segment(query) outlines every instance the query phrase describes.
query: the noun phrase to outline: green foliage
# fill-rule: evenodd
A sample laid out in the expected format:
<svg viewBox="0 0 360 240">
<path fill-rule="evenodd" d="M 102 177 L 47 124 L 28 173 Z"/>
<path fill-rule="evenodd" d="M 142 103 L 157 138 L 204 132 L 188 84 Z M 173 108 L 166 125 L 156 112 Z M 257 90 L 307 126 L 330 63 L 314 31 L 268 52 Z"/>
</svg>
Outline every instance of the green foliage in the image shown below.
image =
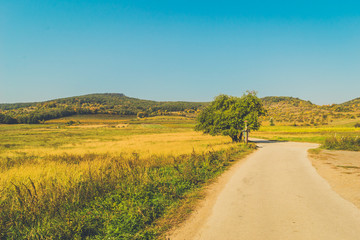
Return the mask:
<svg viewBox="0 0 360 240">
<path fill-rule="evenodd" d="M 39 103 L 35 102 L 31 102 L 33 103 L 16 103 L 10 104 L 12 103 L 5 104 L 7 103 L 3 104 L 0 104 L 0 110 L 11 110 L 21 108 L 25 108 L 33 106 Z"/>
<path fill-rule="evenodd" d="M 356 136 L 357 137 L 346 136 L 345 136 L 337 138 L 338 137 L 332 137 L 326 138 L 324 144 L 322 145 L 322 149 L 323 148 L 331 150 L 343 150 L 356 151 L 360 151 L 360 138 Z"/>
<path fill-rule="evenodd" d="M 260 99 L 257 97 L 255 92 L 248 92 L 241 97 L 242 98 L 224 95 L 220 95 L 215 98 L 215 100 L 201 112 L 198 117 L 198 122 L 194 130 L 203 131 L 203 132 L 212 135 L 221 135 L 230 136 L 233 141 L 237 142 L 241 140 L 242 132 L 245 128 L 245 122 L 247 122 L 248 130 L 256 130 L 260 128 L 259 116 L 263 115 L 265 112 Z"/>
<path fill-rule="evenodd" d="M 199 188 L 207 181 L 215 177 L 225 169 L 236 154 L 248 152 L 249 148 L 243 145 L 239 145 L 229 150 L 202 154 L 194 153 L 177 157 L 163 157 L 155 156 L 151 159 L 141 159 L 135 154 L 130 158 L 112 157 L 107 165 L 98 171 L 89 168 L 88 173 L 84 174 L 79 182 L 71 181 L 67 182 L 65 186 L 55 179 L 51 182 L 34 182 L 30 179 L 14 184 L 9 188 L 3 190 L 0 205 L 0 239 L 82 239 L 86 238 L 105 239 L 156 239 L 161 232 L 155 225 L 155 221 L 164 216 L 169 209 L 173 207 L 190 192 Z M 58 160 L 71 164 L 76 164 L 97 159 L 109 160 L 109 156 L 92 154 L 83 156 L 76 156 L 76 161 L 69 161 L 72 159 L 70 155 L 58 156 Z"/>
<path fill-rule="evenodd" d="M 360 123 L 357 123 L 353 126 L 356 128 L 360 128 Z"/>
<path fill-rule="evenodd" d="M 72 120 L 69 121 L 65 123 L 65 124 L 69 126 L 73 125 L 78 123 L 78 124 L 81 122 L 76 122 Z"/>
<path fill-rule="evenodd" d="M 14 124 L 18 123 L 16 119 L 11 117 L 12 116 L 1 114 L 0 112 L 0 124 Z"/>
<path fill-rule="evenodd" d="M 145 112 L 138 112 L 137 115 L 138 118 L 141 118 L 148 117 L 148 114 Z"/>
</svg>

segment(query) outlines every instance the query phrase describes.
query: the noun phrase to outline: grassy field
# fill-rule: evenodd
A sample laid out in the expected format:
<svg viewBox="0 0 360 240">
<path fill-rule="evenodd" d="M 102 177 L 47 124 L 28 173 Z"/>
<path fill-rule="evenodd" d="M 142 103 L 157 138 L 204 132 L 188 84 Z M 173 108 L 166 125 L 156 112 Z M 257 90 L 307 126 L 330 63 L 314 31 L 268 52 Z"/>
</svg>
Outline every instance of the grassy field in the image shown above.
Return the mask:
<svg viewBox="0 0 360 240">
<path fill-rule="evenodd" d="M 335 121 L 328 125 L 318 126 L 303 126 L 281 125 L 271 126 L 265 122 L 263 126 L 257 131 L 251 133 L 251 136 L 261 138 L 272 140 L 287 141 L 312 142 L 319 143 L 324 143 L 327 138 L 332 137 L 343 137 L 348 136 L 353 137 L 360 136 L 360 128 L 355 128 L 354 125 L 360 121 L 360 120 L 356 119 L 346 120 L 341 120 Z"/>
<path fill-rule="evenodd" d="M 234 160 L 242 157 L 252 151 L 252 146 L 231 143 L 230 137 L 204 135 L 193 130 L 195 122 L 194 118 L 175 116 L 160 116 L 140 119 L 133 117 L 125 117 L 102 115 L 79 115 L 50 121 L 35 125 L 0 125 L 0 239 L 157 239 L 173 224 L 180 220 L 189 210 L 188 205 L 199 197 L 199 188 L 225 170 Z M 324 126 L 270 126 L 266 121 L 259 131 L 251 132 L 251 137 L 279 140 L 301 141 L 323 143 L 330 137 L 339 136 L 341 141 L 333 140 L 327 143 L 336 146 L 357 142 L 360 129 L 353 126 L 359 121 L 355 120 L 340 120 Z"/>
<path fill-rule="evenodd" d="M 181 209 L 182 203 L 193 196 L 197 189 L 228 167 L 233 160 L 251 152 L 251 148 L 243 145 L 233 144 L 228 137 L 213 137 L 193 131 L 194 118 L 162 116 L 144 119 L 98 116 L 76 116 L 49 121 L 44 124 L 34 125 L 0 125 L 0 239 L 82 239 L 86 238 L 101 239 L 155 239 L 169 227 L 167 223 L 176 219 L 172 209 Z"/>
</svg>

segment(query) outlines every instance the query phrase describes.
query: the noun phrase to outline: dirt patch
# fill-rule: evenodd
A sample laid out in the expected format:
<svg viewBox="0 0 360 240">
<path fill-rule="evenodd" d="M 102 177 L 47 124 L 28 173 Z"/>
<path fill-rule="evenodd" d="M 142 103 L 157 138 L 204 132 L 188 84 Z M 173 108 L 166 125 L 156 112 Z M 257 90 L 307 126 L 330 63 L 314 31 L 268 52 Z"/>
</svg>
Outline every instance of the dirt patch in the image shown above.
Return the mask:
<svg viewBox="0 0 360 240">
<path fill-rule="evenodd" d="M 309 154 L 309 158 L 317 171 L 324 179 L 326 179 L 332 188 L 345 199 L 351 202 L 360 209 L 360 152 L 340 151 L 336 151 L 322 150 L 317 153 L 311 152 Z"/>
</svg>

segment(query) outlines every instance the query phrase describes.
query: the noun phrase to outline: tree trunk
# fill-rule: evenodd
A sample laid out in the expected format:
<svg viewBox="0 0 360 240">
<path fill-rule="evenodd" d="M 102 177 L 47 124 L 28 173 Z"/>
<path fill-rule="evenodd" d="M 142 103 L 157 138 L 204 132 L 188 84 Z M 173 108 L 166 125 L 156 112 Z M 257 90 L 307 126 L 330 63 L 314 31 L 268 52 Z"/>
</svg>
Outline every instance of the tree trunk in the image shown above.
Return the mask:
<svg viewBox="0 0 360 240">
<path fill-rule="evenodd" d="M 241 130 L 238 136 L 238 140 L 240 143 L 243 137 L 243 133 Z"/>
<path fill-rule="evenodd" d="M 234 136 L 230 136 L 232 140 L 232 142 L 238 142 L 239 141 L 237 136 L 235 134 Z"/>
</svg>

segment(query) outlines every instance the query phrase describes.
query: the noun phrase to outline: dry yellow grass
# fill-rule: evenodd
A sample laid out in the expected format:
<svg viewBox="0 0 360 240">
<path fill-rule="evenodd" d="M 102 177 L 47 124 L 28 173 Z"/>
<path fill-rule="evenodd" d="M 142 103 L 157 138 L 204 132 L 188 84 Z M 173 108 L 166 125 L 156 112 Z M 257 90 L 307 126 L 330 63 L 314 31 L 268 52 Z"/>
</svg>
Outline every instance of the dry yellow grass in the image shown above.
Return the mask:
<svg viewBox="0 0 360 240">
<path fill-rule="evenodd" d="M 122 155 L 127 157 L 136 152 L 142 160 L 148 158 L 152 155 L 170 155 L 177 156 L 183 154 L 188 154 L 194 151 L 198 153 L 211 150 L 219 150 L 233 146 L 229 138 L 223 137 L 214 137 L 191 131 L 192 132 L 143 135 L 139 135 L 124 137 L 119 137 L 109 141 L 101 142 L 95 139 L 89 140 L 75 144 L 66 144 L 58 148 L 24 148 L 15 152 L 9 151 L 5 154 L 9 157 L 13 157 L 20 151 L 31 156 L 39 156 L 36 160 L 36 164 L 24 164 L 18 167 L 0 173 L 0 187 L 7 186 L 10 182 L 22 182 L 30 178 L 36 181 L 47 181 L 47 179 L 54 178 L 60 181 L 66 181 L 70 178 L 77 179 L 91 167 L 93 169 L 99 169 L 104 163 L 102 158 L 101 161 L 82 162 L 78 165 L 72 165 L 62 162 L 47 161 L 52 155 L 61 155 L 66 154 L 81 155 L 95 153 L 97 154 Z"/>
<path fill-rule="evenodd" d="M 187 181 L 186 189 L 191 189 L 195 177 L 207 179 L 203 175 L 212 176 L 221 171 L 226 165 L 230 155 L 238 151 L 249 153 L 250 149 L 232 143 L 230 137 L 218 136 L 214 137 L 193 131 L 194 124 L 188 119 L 172 118 L 167 121 L 165 117 L 160 117 L 122 122 L 108 121 L 104 124 L 101 119 L 90 120 L 83 124 L 69 126 L 65 124 L 17 125 L 0 125 L 0 201 L 5 207 L 0 210 L 0 238 L 1 232 L 10 231 L 8 225 L 14 218 L 12 225 L 18 225 L 17 217 L 23 219 L 21 224 L 31 225 L 36 218 L 41 227 L 31 229 L 29 234 L 24 226 L 15 229 L 12 236 L 22 236 L 18 229 L 24 229 L 29 239 L 38 239 L 38 235 L 32 235 L 31 232 L 40 232 L 44 229 L 60 229 L 64 235 L 68 228 L 77 229 L 77 225 L 73 225 L 62 216 L 71 217 L 72 221 L 81 221 L 69 213 L 83 214 L 78 206 L 84 207 L 92 201 L 97 201 L 97 198 L 130 184 L 131 193 L 139 191 L 137 183 L 147 183 L 156 184 L 167 191 L 173 191 L 175 196 L 183 191 L 184 185 L 179 183 L 178 187 L 168 189 L 161 185 L 168 175 L 162 175 L 164 171 L 168 174 L 178 174 L 178 181 Z M 47 223 L 62 224 L 59 228 Z M 203 165 L 195 167 L 200 158 Z M 220 153 L 215 151 L 223 149 L 228 151 Z M 203 174 L 196 171 L 203 169 Z M 214 169 L 209 165 L 214 164 Z"/>
<path fill-rule="evenodd" d="M 229 137 L 217 136 L 215 137 L 192 131 L 187 132 L 167 133 L 121 136 L 112 136 L 107 139 L 95 138 L 91 138 L 69 143 L 64 142 L 64 144 L 57 146 L 25 146 L 22 148 L 11 149 L 2 151 L 0 155 L 12 157 L 21 153 L 28 155 L 35 155 L 41 157 L 48 155 L 68 153 L 69 154 L 82 154 L 95 153 L 102 154 L 106 153 L 117 154 L 131 154 L 135 152 L 139 154 L 143 157 L 147 157 L 156 154 L 166 154 L 176 155 L 189 153 L 194 150 L 197 152 L 201 152 L 212 149 L 217 150 L 226 147 L 231 141 Z"/>
<path fill-rule="evenodd" d="M 191 131 L 192 132 L 178 133 L 171 133 L 127 136 L 115 137 L 109 141 L 99 141 L 95 139 L 75 144 L 67 144 L 58 149 L 52 151 L 53 154 L 61 154 L 65 152 L 73 154 L 82 154 L 94 152 L 98 153 L 125 154 L 130 154 L 134 152 L 138 153 L 142 157 L 147 157 L 155 154 L 176 155 L 189 153 L 194 150 L 197 152 L 201 152 L 212 149 L 217 150 L 224 147 L 231 142 L 229 138 L 225 137 L 214 137 Z M 42 155 L 48 151 L 39 149 L 33 150 L 33 154 Z"/>
<path fill-rule="evenodd" d="M 79 179 L 83 173 L 90 169 L 100 169 L 105 163 L 106 159 L 101 158 L 76 164 L 68 164 L 65 162 L 48 160 L 58 155 L 74 155 L 83 156 L 87 154 L 101 154 L 109 156 L 119 156 L 130 157 L 135 153 L 142 159 L 150 159 L 152 155 L 169 156 L 178 156 L 184 154 L 188 154 L 194 151 L 200 153 L 212 150 L 226 149 L 232 146 L 230 138 L 222 136 L 215 137 L 196 132 L 189 128 L 181 128 L 158 125 L 121 125 L 120 128 L 111 128 L 101 124 L 95 125 L 86 125 L 63 127 L 59 129 L 55 126 L 48 128 L 41 126 L 21 131 L 22 137 L 14 136 L 20 132 L 9 133 L 8 139 L 17 138 L 13 144 L 17 145 L 17 141 L 21 141 L 21 146 L 7 148 L 0 151 L 0 160 L 13 159 L 21 160 L 25 157 L 31 159 L 13 167 L 0 171 L 0 187 L 4 187 L 9 186 L 9 183 L 23 182 L 30 178 L 35 181 L 45 182 L 49 179 L 57 179 L 65 183 L 71 179 Z M 36 144 L 34 139 L 43 139 Z M 81 133 L 81 139 L 76 135 Z M 53 144 L 55 140 L 60 142 Z"/>
</svg>

